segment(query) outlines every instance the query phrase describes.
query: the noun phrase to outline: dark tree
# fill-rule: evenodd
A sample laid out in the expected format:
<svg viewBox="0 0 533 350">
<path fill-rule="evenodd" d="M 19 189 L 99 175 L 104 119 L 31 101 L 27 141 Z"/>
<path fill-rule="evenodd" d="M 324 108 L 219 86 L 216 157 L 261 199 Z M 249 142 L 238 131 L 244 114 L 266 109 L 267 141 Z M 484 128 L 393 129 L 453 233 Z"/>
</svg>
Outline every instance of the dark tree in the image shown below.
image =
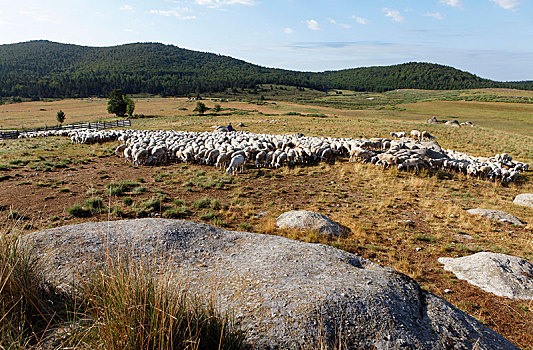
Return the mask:
<svg viewBox="0 0 533 350">
<path fill-rule="evenodd" d="M 199 113 L 200 114 L 204 114 L 208 109 L 204 103 L 202 102 L 197 102 L 196 109 L 195 107 L 194 111 Z"/>
<path fill-rule="evenodd" d="M 61 110 L 59 112 L 58 110 L 56 117 L 57 121 L 61 124 L 63 124 L 63 121 L 64 123 L 66 117 L 65 113 Z"/>
<path fill-rule="evenodd" d="M 133 113 L 135 109 L 135 101 L 132 99 L 126 96 L 124 96 L 124 98 L 126 101 L 127 105 L 126 109 L 126 113 L 131 117 L 133 116 Z"/>
<path fill-rule="evenodd" d="M 215 104 L 214 109 L 213 108 L 214 112 L 215 112 L 217 113 L 221 111 L 221 105 L 219 104 Z"/>
<path fill-rule="evenodd" d="M 127 97 L 123 94 L 121 90 L 117 89 L 111 92 L 108 103 L 107 111 L 112 114 L 122 117 L 126 114 L 127 110 Z"/>
</svg>

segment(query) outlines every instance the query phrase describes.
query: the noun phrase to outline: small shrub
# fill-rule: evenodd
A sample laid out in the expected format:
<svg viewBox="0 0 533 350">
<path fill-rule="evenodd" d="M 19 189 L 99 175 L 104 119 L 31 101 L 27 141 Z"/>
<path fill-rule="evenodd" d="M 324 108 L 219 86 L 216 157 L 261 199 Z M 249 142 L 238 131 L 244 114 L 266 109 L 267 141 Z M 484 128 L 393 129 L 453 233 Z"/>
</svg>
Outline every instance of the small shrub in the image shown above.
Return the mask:
<svg viewBox="0 0 533 350">
<path fill-rule="evenodd" d="M 100 197 L 94 197 L 87 199 L 84 203 L 84 207 L 85 207 L 91 211 L 94 212 L 99 212 L 103 210 L 104 208 L 103 203 L 103 199 Z"/>
<path fill-rule="evenodd" d="M 85 208 L 84 208 L 80 205 L 73 205 L 67 209 L 67 211 L 71 216 L 79 218 L 84 218 L 92 216 L 92 215 L 91 211 Z"/>
<path fill-rule="evenodd" d="M 122 198 L 124 199 L 122 200 L 125 205 L 129 206 L 133 204 L 133 199 L 130 197 L 124 197 L 126 198 Z"/>
<path fill-rule="evenodd" d="M 185 202 L 184 201 L 180 199 L 175 199 L 173 203 L 177 206 L 184 206 L 185 204 Z"/>
<path fill-rule="evenodd" d="M 163 217 L 168 218 L 179 219 L 184 218 L 190 215 L 190 211 L 185 207 L 184 206 L 180 206 L 180 207 L 168 209 L 163 213 Z"/>
<path fill-rule="evenodd" d="M 215 217 L 216 219 L 216 213 L 214 211 L 210 210 L 211 211 L 206 212 L 202 214 L 201 214 L 200 218 L 203 220 L 209 221 L 214 219 Z"/>
<path fill-rule="evenodd" d="M 158 211 L 161 209 L 161 202 L 159 198 L 152 198 L 142 203 L 141 204 L 141 208 L 145 210 L 148 213 L 150 213 Z"/>
<path fill-rule="evenodd" d="M 242 223 L 238 225 L 239 229 L 240 229 L 244 231 L 248 231 L 254 226 L 250 223 Z"/>
<path fill-rule="evenodd" d="M 196 200 L 193 204 L 196 208 L 200 209 L 203 208 L 207 208 L 211 206 L 211 199 L 207 197 L 205 198 L 204 198 Z"/>
<path fill-rule="evenodd" d="M 136 195 L 145 193 L 147 190 L 147 188 L 143 186 L 135 186 L 137 187 L 133 188 L 132 193 Z"/>
</svg>

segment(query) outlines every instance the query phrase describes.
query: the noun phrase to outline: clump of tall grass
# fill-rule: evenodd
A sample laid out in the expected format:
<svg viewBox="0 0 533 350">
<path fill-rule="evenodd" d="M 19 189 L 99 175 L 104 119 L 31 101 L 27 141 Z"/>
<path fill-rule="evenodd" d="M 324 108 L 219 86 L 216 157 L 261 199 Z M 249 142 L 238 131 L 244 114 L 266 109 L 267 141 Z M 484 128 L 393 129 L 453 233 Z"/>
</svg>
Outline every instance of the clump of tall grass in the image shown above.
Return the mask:
<svg viewBox="0 0 533 350">
<path fill-rule="evenodd" d="M 24 247 L 17 235 L 0 232 L 0 349 L 26 348 L 39 343 L 42 335 L 53 321 L 55 313 L 49 300 L 53 298 L 53 289 L 45 283 L 42 266 L 29 248 Z"/>
<path fill-rule="evenodd" d="M 80 288 L 84 297 L 83 305 L 84 313 L 78 316 L 92 321 L 76 331 L 75 340 L 92 348 L 119 349 L 234 349 L 243 348 L 244 334 L 229 318 L 219 315 L 212 303 L 204 303 L 187 291 L 173 286 L 170 282 L 174 277 L 167 274 L 157 273 L 145 264 L 117 259 L 108 261 L 105 267 L 92 275 Z"/>
</svg>

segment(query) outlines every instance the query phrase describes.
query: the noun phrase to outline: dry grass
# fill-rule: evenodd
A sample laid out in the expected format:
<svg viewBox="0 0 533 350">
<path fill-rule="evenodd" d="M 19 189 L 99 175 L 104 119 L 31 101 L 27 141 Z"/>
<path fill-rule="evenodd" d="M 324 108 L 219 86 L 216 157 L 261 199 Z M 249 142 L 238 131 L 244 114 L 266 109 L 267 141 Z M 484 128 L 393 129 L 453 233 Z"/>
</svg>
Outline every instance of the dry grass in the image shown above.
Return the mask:
<svg viewBox="0 0 533 350">
<path fill-rule="evenodd" d="M 58 293 L 51 284 L 45 282 L 44 264 L 19 240 L 19 236 L 6 230 L 0 233 L 0 349 L 47 348 L 112 349 L 243 349 L 244 332 L 229 318 L 219 314 L 213 303 L 199 298 L 177 284 L 178 277 L 154 271 L 153 265 L 135 262 L 129 258 L 109 258 L 106 265 L 70 287 L 77 294 L 73 296 Z"/>
<path fill-rule="evenodd" d="M 533 210 L 511 204 L 518 193 L 533 192 L 533 175 L 530 171 L 508 187 L 455 174 L 421 174 L 417 176 L 392 170 L 383 170 L 372 165 L 338 162 L 333 165 L 271 169 L 246 169 L 245 173 L 233 178 L 226 177 L 223 171 L 207 166 L 176 164 L 155 168 L 130 166 L 110 154 L 115 144 L 84 146 L 70 144 L 68 140 L 51 139 L 0 141 L 0 176 L 11 176 L 2 182 L 0 206 L 9 207 L 30 221 L 35 229 L 87 221 L 67 215 L 66 208 L 97 195 L 103 198 L 104 206 L 117 209 L 106 213 L 95 212 L 90 220 L 136 218 L 139 205 L 154 197 L 161 198 L 160 207 L 148 215 L 180 215 L 186 209 L 188 219 L 207 222 L 225 228 L 280 235 L 309 242 L 326 243 L 399 270 L 415 279 L 424 288 L 446 299 L 524 348 L 532 349 L 533 306 L 529 303 L 497 297 L 456 278 L 443 270 L 437 259 L 442 256 L 462 256 L 481 251 L 499 252 L 519 256 L 533 262 Z M 418 129 L 427 130 L 436 136 L 442 146 L 484 156 L 507 152 L 518 160 L 531 162 L 533 158 L 533 137 L 528 104 L 497 103 L 505 114 L 493 110 L 494 103 L 476 102 L 426 102 L 409 105 L 413 112 L 397 110 L 347 110 L 316 106 L 304 106 L 289 102 L 261 105 L 238 102 L 221 103 L 223 108 L 235 108 L 241 112 L 228 115 L 192 116 L 189 111 L 195 104 L 182 99 L 146 99 L 137 103 L 138 113 L 159 114 L 163 117 L 134 120 L 134 127 L 188 130 L 210 130 L 211 125 L 244 122 L 248 127 L 243 129 L 256 132 L 283 133 L 302 132 L 307 135 L 358 137 L 386 136 L 391 131 Z M 290 209 L 314 210 L 329 216 L 346 228 L 347 235 L 331 240 L 312 233 L 276 229 L 275 217 Z M 530 224 L 523 228 L 469 216 L 465 210 L 477 207 L 505 210 Z M 441 114 L 462 117 L 478 116 L 481 127 L 456 129 L 441 125 L 421 124 L 421 120 L 429 119 L 432 109 Z M 130 189 L 121 194 L 109 195 L 108 183 L 127 181 L 141 184 L 147 190 L 136 194 Z M 201 208 L 193 203 L 204 198 L 219 202 L 216 208 Z M 298 115 L 283 115 L 288 112 L 327 114 L 326 119 Z M 0 214 L 6 222 L 10 220 L 9 209 Z M 443 289 L 452 289 L 454 293 L 444 294 Z M 59 192 L 66 186 L 71 192 Z M 205 101 L 210 108 L 215 102 Z M 267 124 L 266 119 L 279 121 Z"/>
</svg>

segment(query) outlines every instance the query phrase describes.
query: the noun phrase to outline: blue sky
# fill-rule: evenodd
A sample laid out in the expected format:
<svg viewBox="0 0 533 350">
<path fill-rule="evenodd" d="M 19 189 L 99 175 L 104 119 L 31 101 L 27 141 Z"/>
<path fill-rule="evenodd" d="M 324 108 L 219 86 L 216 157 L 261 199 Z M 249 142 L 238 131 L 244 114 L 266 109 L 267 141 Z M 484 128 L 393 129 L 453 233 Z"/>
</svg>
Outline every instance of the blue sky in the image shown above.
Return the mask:
<svg viewBox="0 0 533 350">
<path fill-rule="evenodd" d="M 309 0 L 95 0 L 89 1 L 55 0 L 0 0 L 0 44 L 40 39 L 92 46 L 107 46 L 135 42 L 160 42 L 194 50 L 224 54 L 265 66 L 310 71 L 333 70 L 365 66 L 397 64 L 412 61 L 433 62 L 452 66 L 488 78 L 505 81 L 512 80 L 533 80 L 533 0 L 331 0 L 327 1 Z"/>
</svg>

